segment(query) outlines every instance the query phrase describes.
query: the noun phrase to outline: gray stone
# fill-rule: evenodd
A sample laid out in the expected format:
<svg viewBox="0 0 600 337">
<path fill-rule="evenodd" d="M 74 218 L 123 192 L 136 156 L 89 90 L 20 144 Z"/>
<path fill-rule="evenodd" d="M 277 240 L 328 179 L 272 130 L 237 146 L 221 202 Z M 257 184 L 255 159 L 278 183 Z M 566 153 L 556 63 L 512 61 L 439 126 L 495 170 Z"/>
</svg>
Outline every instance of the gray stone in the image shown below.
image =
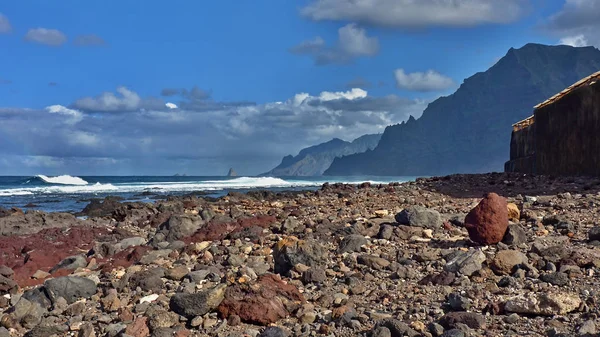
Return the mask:
<svg viewBox="0 0 600 337">
<path fill-rule="evenodd" d="M 201 216 L 195 215 L 182 214 L 171 216 L 167 222 L 160 228 L 161 232 L 165 233 L 165 239 L 169 242 L 179 240 L 192 235 L 205 223 Z"/>
<path fill-rule="evenodd" d="M 451 329 L 449 330 L 444 332 L 440 337 L 465 337 L 465 333 L 460 329 Z"/>
<path fill-rule="evenodd" d="M 74 256 L 68 257 L 64 259 L 50 270 L 49 273 L 53 273 L 56 271 L 61 269 L 74 270 L 78 268 L 83 268 L 87 266 L 87 262 L 86 258 L 82 255 L 78 255 Z"/>
<path fill-rule="evenodd" d="M 567 293 L 528 293 L 530 294 L 514 297 L 508 300 L 507 300 L 504 307 L 507 312 L 511 312 L 524 314 L 550 316 L 557 315 L 563 315 L 578 309 L 582 302 L 577 294 Z"/>
<path fill-rule="evenodd" d="M 319 267 L 313 267 L 303 272 L 302 279 L 304 283 L 304 284 L 313 283 L 320 283 L 324 282 L 327 278 L 326 273 L 324 269 Z"/>
<path fill-rule="evenodd" d="M 89 298 L 97 292 L 97 288 L 96 283 L 92 280 L 84 277 L 66 276 L 47 280 L 44 284 L 47 294 L 53 303 L 59 297 L 63 297 L 69 304 L 74 302 L 81 298 Z"/>
<path fill-rule="evenodd" d="M 551 272 L 553 273 L 544 274 L 540 276 L 540 280 L 557 286 L 564 286 L 568 284 L 569 282 L 569 278 L 567 274 L 562 272 Z"/>
<path fill-rule="evenodd" d="M 284 220 L 284 221 L 281 228 L 281 231 L 285 233 L 292 233 L 302 224 L 294 217 L 289 217 Z"/>
<path fill-rule="evenodd" d="M 289 237 L 277 243 L 273 250 L 274 264 L 274 272 L 280 274 L 287 274 L 296 264 L 303 264 L 307 266 L 316 266 L 326 263 L 327 251 L 319 242 L 312 240 L 299 240 L 294 237 Z M 259 272 L 253 265 L 252 268 Z"/>
<path fill-rule="evenodd" d="M 51 336 L 62 335 L 66 332 L 67 328 L 66 326 L 59 326 L 55 325 L 53 326 L 37 326 L 25 334 L 24 337 L 46 337 Z"/>
<path fill-rule="evenodd" d="M 587 321 L 586 321 L 579 327 L 578 332 L 579 335 L 593 335 L 597 333 L 595 324 L 593 320 L 589 320 Z"/>
<path fill-rule="evenodd" d="M 437 229 L 442 227 L 443 223 L 440 213 L 434 210 L 429 209 L 421 206 L 412 206 L 396 214 L 395 218 L 397 222 L 404 225 L 408 225 L 416 227 L 428 228 L 433 229 Z"/>
<path fill-rule="evenodd" d="M 387 260 L 383 258 L 375 256 L 369 255 L 361 255 L 357 257 L 357 263 L 365 265 L 375 270 L 383 270 L 387 268 L 390 264 L 391 263 Z"/>
<path fill-rule="evenodd" d="M 434 337 L 438 337 L 441 336 L 444 332 L 444 327 L 439 324 L 434 322 L 430 322 L 427 327 L 429 331 Z"/>
<path fill-rule="evenodd" d="M 114 245 L 116 251 L 121 251 L 130 247 L 137 246 L 145 245 L 147 242 L 147 240 L 141 237 L 129 237 L 131 238 L 126 238 Z"/>
<path fill-rule="evenodd" d="M 394 233 L 394 227 L 388 224 L 385 224 L 380 227 L 379 235 L 378 233 L 378 238 L 381 239 L 390 240 L 392 237 Z"/>
<path fill-rule="evenodd" d="M 289 336 L 287 332 L 281 328 L 280 327 L 270 326 L 272 327 L 267 327 L 264 331 L 257 336 L 261 337 L 287 337 Z"/>
<path fill-rule="evenodd" d="M 39 304 L 40 303 L 32 302 L 22 297 L 17 303 L 11 310 L 12 311 L 9 315 L 15 320 L 19 322 L 22 326 L 29 329 L 33 328 L 41 322 L 43 315 L 48 311 Z"/>
<path fill-rule="evenodd" d="M 161 277 L 165 277 L 165 270 L 162 268 L 154 268 L 146 270 L 137 272 L 129 278 L 129 285 L 132 290 L 139 286 L 143 291 L 158 292 L 163 288 L 164 283 Z"/>
<path fill-rule="evenodd" d="M 0 275 L 0 295 L 16 293 L 18 289 L 18 287 L 17 283 L 13 280 L 7 277 Z"/>
<path fill-rule="evenodd" d="M 42 307 L 48 309 L 52 304 L 52 303 L 46 294 L 44 287 L 38 287 L 27 290 L 23 293 L 22 298 L 25 298 L 30 301 L 38 303 Z"/>
<path fill-rule="evenodd" d="M 388 329 L 391 333 L 391 337 L 402 337 L 407 336 L 411 337 L 420 336 L 420 333 L 419 333 L 413 329 L 407 324 L 399 320 L 395 319 L 385 319 L 376 323 L 374 330 L 380 327 L 384 327 Z"/>
<path fill-rule="evenodd" d="M 473 329 L 485 329 L 486 325 L 486 321 L 484 316 L 480 314 L 476 313 L 468 312 L 450 312 L 442 317 L 439 323 L 447 329 L 451 329 L 458 328 L 458 324 L 464 324 Z"/>
<path fill-rule="evenodd" d="M 457 272 L 470 277 L 473 273 L 482 269 L 482 263 L 486 260 L 486 256 L 481 250 L 477 249 L 472 249 L 465 252 L 461 251 L 456 254 L 452 259 L 448 261 L 444 268 L 447 271 L 456 273 Z"/>
<path fill-rule="evenodd" d="M 595 226 L 591 228 L 588 233 L 588 237 L 589 241 L 600 241 L 600 226 Z"/>
<path fill-rule="evenodd" d="M 371 334 L 371 337 L 392 337 L 391 332 L 387 327 L 381 326 L 373 330 Z"/>
<path fill-rule="evenodd" d="M 105 328 L 106 336 L 109 337 L 115 337 L 117 336 L 123 331 L 127 328 L 127 325 L 123 323 L 117 323 L 115 324 L 110 324 Z"/>
<path fill-rule="evenodd" d="M 170 309 L 180 315 L 190 317 L 201 316 L 209 312 L 218 307 L 223 300 L 225 295 L 226 285 L 222 284 L 214 288 L 202 292 L 191 294 L 180 293 L 173 295 L 170 301 Z"/>
<path fill-rule="evenodd" d="M 210 270 L 203 269 L 203 270 L 192 271 L 186 275 L 186 278 L 195 283 L 199 283 L 201 281 L 205 279 L 211 274 Z"/>
<path fill-rule="evenodd" d="M 0 337 L 11 337 L 10 334 L 9 330 L 8 330 L 4 327 L 0 327 Z"/>
<path fill-rule="evenodd" d="M 368 242 L 364 236 L 356 234 L 352 234 L 347 236 L 342 240 L 338 249 L 338 253 L 353 252 L 361 252 L 361 246 L 366 245 Z"/>
<path fill-rule="evenodd" d="M 524 229 L 518 224 L 510 224 L 508 227 L 502 242 L 508 245 L 518 245 L 527 242 L 527 235 Z"/>
<path fill-rule="evenodd" d="M 472 301 L 469 299 L 457 293 L 452 293 L 448 295 L 448 302 L 454 311 L 455 310 L 465 311 L 469 309 L 472 305 Z"/>
</svg>

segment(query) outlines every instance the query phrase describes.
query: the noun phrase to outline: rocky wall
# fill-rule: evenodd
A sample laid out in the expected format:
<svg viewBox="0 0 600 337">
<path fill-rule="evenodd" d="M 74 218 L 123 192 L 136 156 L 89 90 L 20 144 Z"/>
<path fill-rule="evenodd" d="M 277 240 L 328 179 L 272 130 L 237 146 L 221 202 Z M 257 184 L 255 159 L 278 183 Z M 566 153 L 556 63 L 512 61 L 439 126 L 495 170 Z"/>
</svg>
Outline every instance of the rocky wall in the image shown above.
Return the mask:
<svg viewBox="0 0 600 337">
<path fill-rule="evenodd" d="M 510 160 L 505 165 L 505 171 L 508 172 L 534 173 L 535 165 L 535 123 L 529 126 L 513 132 L 511 137 L 510 150 Z"/>
</svg>

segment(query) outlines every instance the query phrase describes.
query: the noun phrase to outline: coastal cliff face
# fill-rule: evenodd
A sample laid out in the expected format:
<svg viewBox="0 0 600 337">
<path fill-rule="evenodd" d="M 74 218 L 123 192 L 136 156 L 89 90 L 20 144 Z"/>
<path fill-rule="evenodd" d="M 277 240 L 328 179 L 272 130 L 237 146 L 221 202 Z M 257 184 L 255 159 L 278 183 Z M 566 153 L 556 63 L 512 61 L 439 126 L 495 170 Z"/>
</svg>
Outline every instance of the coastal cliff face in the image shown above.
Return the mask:
<svg viewBox="0 0 600 337">
<path fill-rule="evenodd" d="M 375 148 L 381 137 L 381 134 L 365 135 L 349 142 L 336 138 L 328 142 L 302 149 L 296 157 L 290 155 L 283 158 L 281 164 L 272 170 L 261 175 L 278 176 L 320 176 L 329 167 L 336 157 L 339 157 L 363 152 Z"/>
<path fill-rule="evenodd" d="M 459 172 L 466 173 L 501 171 L 508 158 L 512 124 L 531 115 L 534 106 L 580 79 L 600 70 L 600 51 L 592 47 L 578 48 L 566 46 L 549 46 L 534 44 L 528 44 L 519 49 L 510 49 L 507 54 L 486 72 L 478 73 L 467 79 L 454 94 L 436 100 L 430 104 L 419 119 L 410 118 L 407 122 L 387 127 L 378 145 L 374 150 L 335 159 L 324 175 L 439 175 Z"/>
</svg>

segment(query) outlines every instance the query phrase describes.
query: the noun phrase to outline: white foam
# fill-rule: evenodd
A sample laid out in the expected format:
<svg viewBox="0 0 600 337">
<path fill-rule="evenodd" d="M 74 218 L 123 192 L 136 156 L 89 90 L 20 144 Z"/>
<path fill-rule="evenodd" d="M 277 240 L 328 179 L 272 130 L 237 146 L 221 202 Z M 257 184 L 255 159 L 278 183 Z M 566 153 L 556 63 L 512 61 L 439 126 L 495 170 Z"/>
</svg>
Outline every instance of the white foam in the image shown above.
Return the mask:
<svg viewBox="0 0 600 337">
<path fill-rule="evenodd" d="M 53 184 L 72 185 L 86 185 L 89 183 L 88 182 L 78 177 L 74 177 L 67 175 L 63 175 L 54 177 L 50 177 L 43 175 L 37 175 L 37 177 L 44 181 L 44 182 Z"/>
</svg>

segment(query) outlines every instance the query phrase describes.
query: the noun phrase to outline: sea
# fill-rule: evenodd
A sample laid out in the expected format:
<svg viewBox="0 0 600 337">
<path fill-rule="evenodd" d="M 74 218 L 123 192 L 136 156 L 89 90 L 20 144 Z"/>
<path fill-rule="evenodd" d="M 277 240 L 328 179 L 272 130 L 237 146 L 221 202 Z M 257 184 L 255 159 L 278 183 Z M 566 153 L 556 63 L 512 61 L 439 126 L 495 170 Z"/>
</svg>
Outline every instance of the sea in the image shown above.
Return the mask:
<svg viewBox="0 0 600 337">
<path fill-rule="evenodd" d="M 195 194 L 199 196 L 220 197 L 233 191 L 242 193 L 254 190 L 287 191 L 312 190 L 319 189 L 325 182 L 338 183 L 359 184 L 363 182 L 370 182 L 374 184 L 386 184 L 392 182 L 403 182 L 415 180 L 417 177 L 385 177 L 367 176 L 323 177 L 227 177 L 185 176 L 77 176 L 64 175 L 56 176 L 35 175 L 37 176 L 0 176 L 0 207 L 7 208 L 17 207 L 26 210 L 32 209 L 50 212 L 68 212 L 75 213 L 79 212 L 94 198 L 102 199 L 109 195 L 119 197 L 124 201 L 132 201 L 151 202 L 171 196 Z"/>
</svg>

